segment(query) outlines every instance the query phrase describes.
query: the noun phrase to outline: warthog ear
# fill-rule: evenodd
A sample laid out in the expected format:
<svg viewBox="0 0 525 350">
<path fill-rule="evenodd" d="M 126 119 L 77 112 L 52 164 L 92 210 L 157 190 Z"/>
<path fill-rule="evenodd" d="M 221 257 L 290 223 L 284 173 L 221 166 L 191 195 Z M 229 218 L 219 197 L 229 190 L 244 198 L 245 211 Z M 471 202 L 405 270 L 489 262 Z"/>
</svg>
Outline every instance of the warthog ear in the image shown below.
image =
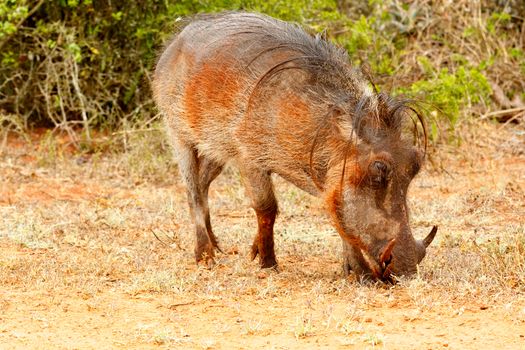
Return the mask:
<svg viewBox="0 0 525 350">
<path fill-rule="evenodd" d="M 393 238 L 383 247 L 379 255 L 379 263 L 382 268 L 384 268 L 391 262 L 392 258 L 392 252 L 396 242 L 396 238 Z"/>
</svg>

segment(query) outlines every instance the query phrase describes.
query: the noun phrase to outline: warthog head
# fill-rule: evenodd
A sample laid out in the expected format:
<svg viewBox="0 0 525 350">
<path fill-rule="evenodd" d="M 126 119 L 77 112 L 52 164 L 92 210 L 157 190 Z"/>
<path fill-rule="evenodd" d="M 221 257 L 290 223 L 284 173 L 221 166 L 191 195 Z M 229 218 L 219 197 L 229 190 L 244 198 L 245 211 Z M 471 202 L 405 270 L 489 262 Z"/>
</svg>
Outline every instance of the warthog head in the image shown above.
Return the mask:
<svg viewBox="0 0 525 350">
<path fill-rule="evenodd" d="M 335 111 L 337 128 L 353 135 L 353 141 L 348 143 L 340 169 L 328 176 L 326 184 L 327 203 L 337 229 L 343 240 L 345 272 L 352 270 L 361 276 L 387 281 L 393 281 L 393 276 L 410 275 L 415 273 L 437 231 L 437 226 L 433 228 L 426 238 L 417 241 L 413 236 L 409 224 L 409 212 L 407 202 L 407 191 L 410 183 L 419 171 L 424 158 L 426 147 L 426 130 L 422 118 L 412 102 L 408 100 L 395 99 L 381 93 L 371 93 L 349 108 L 338 106 Z M 412 133 L 420 146 L 416 146 L 412 140 L 404 135 L 407 128 L 406 121 L 413 122 Z"/>
</svg>

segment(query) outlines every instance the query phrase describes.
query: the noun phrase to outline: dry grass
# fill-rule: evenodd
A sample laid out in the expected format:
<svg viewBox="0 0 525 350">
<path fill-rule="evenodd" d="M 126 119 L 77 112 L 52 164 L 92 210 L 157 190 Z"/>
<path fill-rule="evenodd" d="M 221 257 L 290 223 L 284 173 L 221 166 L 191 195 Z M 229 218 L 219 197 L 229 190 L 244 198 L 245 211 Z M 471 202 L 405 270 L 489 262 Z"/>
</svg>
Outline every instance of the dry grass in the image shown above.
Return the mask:
<svg viewBox="0 0 525 350">
<path fill-rule="evenodd" d="M 211 187 L 211 203 L 213 224 L 225 254 L 219 255 L 216 266 L 210 270 L 195 265 L 193 258 L 193 233 L 182 185 L 165 151 L 153 157 L 152 150 L 137 142 L 125 153 L 71 154 L 54 139 L 55 155 L 51 162 L 39 149 L 45 142 L 37 142 L 35 149 L 16 139 L 9 139 L 0 159 L 0 217 L 0 282 L 7 295 L 0 307 L 0 319 L 15 322 L 14 303 L 26 304 L 33 316 L 34 335 L 41 328 L 42 318 L 66 320 L 73 311 L 80 323 L 86 312 L 111 321 L 109 327 L 119 327 L 115 339 L 99 334 L 99 345 L 120 347 L 152 346 L 202 348 L 226 348 L 234 346 L 289 348 L 321 341 L 321 347 L 393 348 L 413 344 L 387 322 L 395 322 L 399 326 L 440 324 L 440 318 L 481 317 L 486 309 L 518 328 L 525 325 L 525 195 L 523 129 L 501 128 L 488 124 L 477 124 L 465 128 L 465 143 L 458 149 L 440 148 L 425 172 L 418 177 L 411 189 L 412 222 L 415 234 L 421 237 L 432 224 L 440 224 L 440 233 L 414 279 L 403 279 L 395 286 L 357 283 L 353 277 L 343 278 L 340 241 L 323 212 L 319 201 L 276 178 L 281 212 L 276 228 L 276 249 L 281 268 L 281 273 L 262 271 L 248 259 L 248 249 L 256 228 L 256 222 L 244 196 L 238 173 L 230 168 Z M 21 347 L 40 345 L 32 336 L 10 332 L 4 340 Z M 67 347 L 67 343 L 56 330 L 56 337 L 44 344 Z M 148 132 L 140 141 L 152 145 L 152 133 Z M 44 304 L 51 314 L 33 312 Z M 448 344 L 470 346 L 447 337 Z M 429 341 L 433 346 L 443 341 L 432 336 Z M 158 162 L 163 164 L 158 172 L 152 171 Z M 142 157 L 134 152 L 141 148 L 145 151 Z M 245 340 L 235 344 L 236 335 Z M 455 337 L 463 336 L 460 326 Z M 91 348 L 90 342 L 78 347 Z"/>
</svg>

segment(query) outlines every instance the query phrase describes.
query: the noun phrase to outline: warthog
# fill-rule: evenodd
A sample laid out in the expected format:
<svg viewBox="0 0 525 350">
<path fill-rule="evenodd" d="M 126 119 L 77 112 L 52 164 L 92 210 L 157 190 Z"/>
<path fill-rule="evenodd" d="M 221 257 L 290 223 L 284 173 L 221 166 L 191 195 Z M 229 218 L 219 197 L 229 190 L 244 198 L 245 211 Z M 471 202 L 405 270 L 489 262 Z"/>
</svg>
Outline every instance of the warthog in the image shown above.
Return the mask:
<svg viewBox="0 0 525 350">
<path fill-rule="evenodd" d="M 410 100 L 396 99 L 384 93 L 378 93 L 365 70 L 352 67 L 346 52 L 327 41 L 320 35 L 310 35 L 299 26 L 254 13 L 229 12 L 193 18 L 171 41 L 159 59 L 154 76 L 153 86 L 154 98 L 164 117 L 168 135 L 186 185 L 190 209 L 196 228 L 195 258 L 212 264 L 218 242 L 212 230 L 208 205 L 208 188 L 227 162 L 233 162 L 239 169 L 258 221 L 258 232 L 251 249 L 252 260 L 258 256 L 261 268 L 277 267 L 274 249 L 273 228 L 278 210 L 271 177 L 275 173 L 308 193 L 323 198 L 337 230 L 343 241 L 345 271 L 353 270 L 359 275 L 381 280 L 392 280 L 392 275 L 408 275 L 414 273 L 436 233 L 436 226 L 424 240 L 416 241 L 410 230 L 406 195 L 409 184 L 420 169 L 426 147 L 426 133 L 421 115 Z M 404 131 L 407 124 L 412 128 L 409 138 Z"/>
</svg>

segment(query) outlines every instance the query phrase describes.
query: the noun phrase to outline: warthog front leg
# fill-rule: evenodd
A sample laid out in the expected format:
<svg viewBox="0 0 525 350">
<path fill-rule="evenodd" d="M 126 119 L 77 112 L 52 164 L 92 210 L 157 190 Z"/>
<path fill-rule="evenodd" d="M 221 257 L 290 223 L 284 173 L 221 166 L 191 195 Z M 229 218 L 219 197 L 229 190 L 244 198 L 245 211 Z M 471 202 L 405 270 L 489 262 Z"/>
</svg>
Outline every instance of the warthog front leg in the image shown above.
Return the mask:
<svg viewBox="0 0 525 350">
<path fill-rule="evenodd" d="M 251 252 L 251 256 L 252 260 L 259 255 L 259 263 L 262 268 L 272 268 L 277 267 L 277 265 L 274 248 L 273 227 L 277 213 L 277 207 L 266 210 L 256 210 L 258 222 L 258 232 L 252 245 Z"/>
<path fill-rule="evenodd" d="M 277 263 L 274 249 L 273 228 L 278 211 L 277 202 L 274 193 L 270 174 L 266 172 L 262 172 L 259 170 L 245 171 L 242 174 L 245 184 L 247 192 L 252 202 L 252 206 L 256 213 L 258 222 L 258 231 L 251 248 L 251 257 L 253 261 L 258 255 L 261 268 L 277 268 Z"/>
<path fill-rule="evenodd" d="M 352 270 L 352 266 L 356 265 L 354 261 L 354 253 L 355 255 L 354 249 L 349 243 L 343 240 L 342 239 L 343 251 L 343 268 L 344 274 L 345 276 L 349 276 Z"/>
</svg>

